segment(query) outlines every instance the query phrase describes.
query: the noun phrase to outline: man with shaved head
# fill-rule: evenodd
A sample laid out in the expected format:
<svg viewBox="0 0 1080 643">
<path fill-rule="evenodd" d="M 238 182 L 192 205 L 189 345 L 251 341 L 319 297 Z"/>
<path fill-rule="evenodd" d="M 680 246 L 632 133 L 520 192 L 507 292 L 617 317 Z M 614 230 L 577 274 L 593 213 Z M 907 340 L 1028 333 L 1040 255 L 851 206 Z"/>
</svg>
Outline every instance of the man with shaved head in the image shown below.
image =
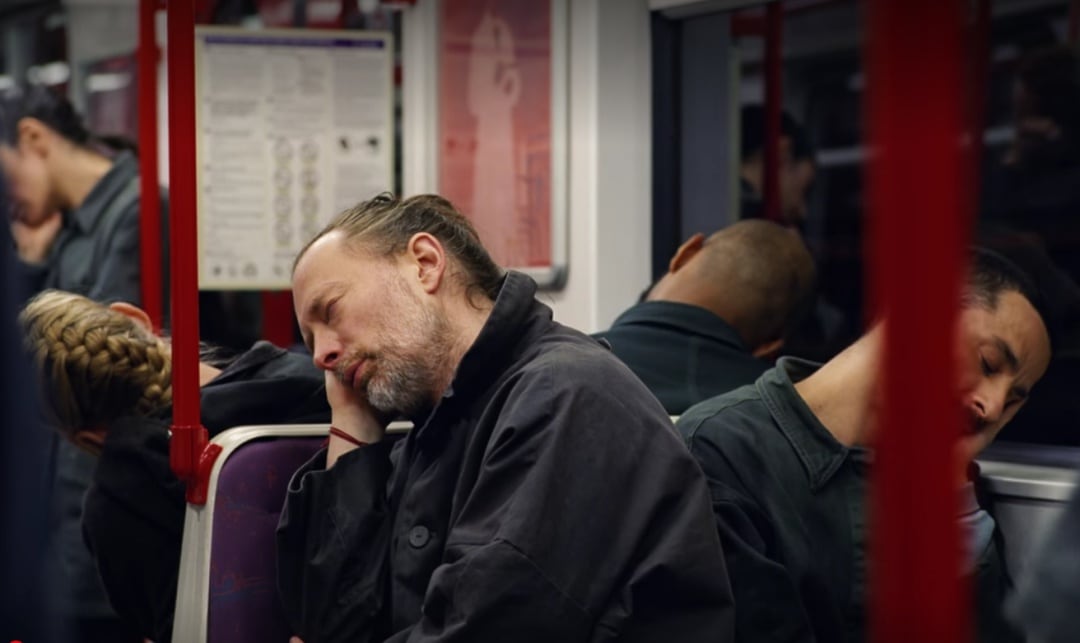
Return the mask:
<svg viewBox="0 0 1080 643">
<path fill-rule="evenodd" d="M 610 329 L 596 336 L 609 342 L 613 350 L 657 396 L 670 414 L 677 415 L 696 403 L 754 381 L 771 366 L 769 360 L 777 355 L 788 333 L 811 302 L 814 290 L 815 272 L 812 258 L 797 232 L 765 220 L 743 220 L 709 236 L 696 234 L 682 245 L 671 260 L 668 271 L 638 304 L 624 312 Z"/>
</svg>

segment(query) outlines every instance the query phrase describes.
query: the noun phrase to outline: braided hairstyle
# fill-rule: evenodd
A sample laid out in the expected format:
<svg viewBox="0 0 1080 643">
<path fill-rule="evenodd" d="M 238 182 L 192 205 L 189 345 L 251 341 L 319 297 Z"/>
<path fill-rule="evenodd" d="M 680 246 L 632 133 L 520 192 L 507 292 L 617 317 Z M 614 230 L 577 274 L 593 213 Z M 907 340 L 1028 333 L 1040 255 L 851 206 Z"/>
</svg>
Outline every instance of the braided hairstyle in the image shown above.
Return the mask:
<svg viewBox="0 0 1080 643">
<path fill-rule="evenodd" d="M 26 334 L 26 343 L 39 374 L 46 409 L 56 428 L 69 437 L 80 430 L 106 427 L 117 418 L 130 415 L 147 415 L 171 405 L 171 349 L 167 342 L 122 313 L 82 296 L 50 289 L 38 295 L 27 304 L 19 318 Z"/>
</svg>

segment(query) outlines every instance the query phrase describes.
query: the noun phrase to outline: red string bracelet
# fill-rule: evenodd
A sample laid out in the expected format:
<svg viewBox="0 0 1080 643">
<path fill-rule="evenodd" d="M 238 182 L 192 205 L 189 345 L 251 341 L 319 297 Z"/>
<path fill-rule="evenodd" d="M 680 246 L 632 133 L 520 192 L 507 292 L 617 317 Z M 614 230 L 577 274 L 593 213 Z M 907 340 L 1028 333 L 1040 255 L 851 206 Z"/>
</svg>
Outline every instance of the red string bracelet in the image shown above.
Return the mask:
<svg viewBox="0 0 1080 643">
<path fill-rule="evenodd" d="M 362 447 L 368 444 L 358 439 L 344 431 L 333 426 L 331 426 L 329 430 L 329 434 L 340 438 L 350 443 L 359 447 Z"/>
</svg>

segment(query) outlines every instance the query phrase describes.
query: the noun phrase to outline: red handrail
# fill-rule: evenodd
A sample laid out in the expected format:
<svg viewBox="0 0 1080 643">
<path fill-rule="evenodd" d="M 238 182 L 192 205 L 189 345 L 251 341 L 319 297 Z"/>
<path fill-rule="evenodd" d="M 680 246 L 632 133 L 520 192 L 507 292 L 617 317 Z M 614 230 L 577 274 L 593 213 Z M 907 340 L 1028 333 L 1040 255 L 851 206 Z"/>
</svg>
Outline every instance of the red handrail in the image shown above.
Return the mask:
<svg viewBox="0 0 1080 643">
<path fill-rule="evenodd" d="M 263 330 L 263 339 L 279 346 L 287 347 L 295 343 L 293 302 L 291 290 L 282 291 L 266 291 L 262 292 Z"/>
<path fill-rule="evenodd" d="M 157 94 L 159 53 L 155 35 L 155 17 L 159 0 L 140 0 L 137 61 L 138 123 L 140 175 L 140 261 L 142 305 L 148 314 L 155 329 L 162 328 L 163 317 L 161 229 L 158 175 L 158 127 Z"/>
<path fill-rule="evenodd" d="M 953 447 L 961 426 L 956 386 L 953 344 L 958 305 L 963 238 L 968 223 L 970 200 L 962 196 L 965 158 L 961 146 L 965 108 L 963 61 L 964 26 L 963 3 L 937 0 L 873 0 L 868 3 L 867 62 L 867 109 L 871 155 L 869 168 L 868 251 L 873 273 L 869 283 L 885 317 L 884 403 L 876 446 L 871 496 L 873 508 L 870 538 L 870 634 L 875 643 L 941 642 L 960 643 L 970 640 L 969 603 L 961 579 L 961 535 L 958 522 L 957 468 Z"/>
<path fill-rule="evenodd" d="M 205 504 L 206 494 L 203 453 L 209 439 L 200 419 L 197 235 L 196 202 L 196 131 L 194 57 L 194 0 L 169 0 L 167 7 L 167 47 L 169 106 L 170 197 L 173 397 L 173 422 L 170 446 L 170 464 L 177 477 L 186 483 L 188 503 Z"/>
<path fill-rule="evenodd" d="M 776 222 L 782 221 L 780 190 L 780 154 L 782 95 L 782 64 L 783 8 L 781 2 L 775 1 L 766 7 L 764 71 L 765 81 L 765 97 L 764 106 L 766 126 L 765 136 L 763 177 L 764 217 Z"/>
</svg>

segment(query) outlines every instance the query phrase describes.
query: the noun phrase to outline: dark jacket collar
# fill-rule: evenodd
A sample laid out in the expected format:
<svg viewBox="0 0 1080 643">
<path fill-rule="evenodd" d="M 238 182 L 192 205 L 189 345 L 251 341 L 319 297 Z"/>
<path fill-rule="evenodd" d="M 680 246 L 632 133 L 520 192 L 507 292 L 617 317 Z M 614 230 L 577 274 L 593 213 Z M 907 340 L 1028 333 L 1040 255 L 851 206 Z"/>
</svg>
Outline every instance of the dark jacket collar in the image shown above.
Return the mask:
<svg viewBox="0 0 1080 643">
<path fill-rule="evenodd" d="M 138 162 L 134 155 L 129 152 L 124 152 L 116 157 L 110 170 L 97 182 L 81 205 L 70 213 L 69 217 L 72 225 L 77 226 L 82 233 L 87 234 L 92 231 L 102 212 L 108 205 L 129 183 L 138 173 Z"/>
<path fill-rule="evenodd" d="M 683 333 L 690 333 L 700 335 L 728 345 L 735 349 L 749 353 L 749 349 L 733 327 L 720 317 L 705 308 L 688 304 L 670 301 L 647 301 L 636 304 L 618 317 L 612 327 L 636 324 L 667 327 Z"/>
<path fill-rule="evenodd" d="M 422 435 L 427 425 L 444 411 L 450 401 L 456 398 L 469 401 L 477 394 L 487 389 L 502 373 L 519 351 L 519 347 L 526 345 L 551 323 L 552 311 L 535 299 L 536 284 L 530 277 L 518 272 L 508 271 L 503 281 L 491 312 L 472 346 L 468 349 L 457 367 L 453 378 L 441 401 L 416 433 Z"/>
<path fill-rule="evenodd" d="M 535 333 L 531 328 L 535 322 L 551 322 L 552 310 L 535 300 L 536 284 L 532 279 L 521 273 L 508 271 L 490 314 L 472 346 L 466 352 L 457 368 L 447 395 L 470 395 L 473 391 L 484 390 L 502 372 L 500 366 L 510 359 L 517 344 Z"/>
<path fill-rule="evenodd" d="M 755 385 L 774 420 L 802 463 L 812 490 L 816 491 L 828 483 L 844 462 L 854 452 L 862 449 L 850 449 L 839 442 L 821 423 L 795 389 L 794 384 L 813 374 L 821 365 L 816 363 L 791 357 L 784 357 L 777 361 L 777 366 L 761 376 Z"/>
</svg>

